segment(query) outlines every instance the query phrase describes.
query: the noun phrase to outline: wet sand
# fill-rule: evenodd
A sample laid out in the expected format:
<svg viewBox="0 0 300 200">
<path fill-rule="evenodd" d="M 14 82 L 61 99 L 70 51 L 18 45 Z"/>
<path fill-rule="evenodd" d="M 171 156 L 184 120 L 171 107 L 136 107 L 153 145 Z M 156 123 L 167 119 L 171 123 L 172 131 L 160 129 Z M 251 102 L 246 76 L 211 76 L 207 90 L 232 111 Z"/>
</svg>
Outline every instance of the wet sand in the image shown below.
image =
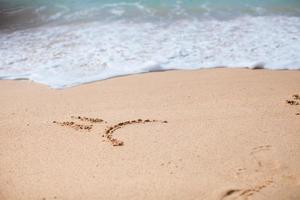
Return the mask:
<svg viewBox="0 0 300 200">
<path fill-rule="evenodd" d="M 26 81 L 0 81 L 1 94 L 0 99 L 0 200 L 14 200 L 87 199 L 91 200 L 108 199 L 170 199 L 174 200 L 191 199 L 225 200 L 234 199 L 279 199 L 300 199 L 300 97 L 300 71 L 282 71 L 235 69 L 212 69 L 208 70 L 158 72 L 111 79 L 60 90 L 51 89 L 46 86 Z"/>
</svg>

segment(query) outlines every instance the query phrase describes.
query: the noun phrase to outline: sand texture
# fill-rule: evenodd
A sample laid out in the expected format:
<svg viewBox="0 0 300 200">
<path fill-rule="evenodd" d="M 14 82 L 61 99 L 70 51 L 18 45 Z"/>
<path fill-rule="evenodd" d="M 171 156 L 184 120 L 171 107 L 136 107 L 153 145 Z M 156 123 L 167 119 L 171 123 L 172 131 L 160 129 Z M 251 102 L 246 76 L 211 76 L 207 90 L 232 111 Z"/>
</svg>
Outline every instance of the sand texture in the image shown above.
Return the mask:
<svg viewBox="0 0 300 200">
<path fill-rule="evenodd" d="M 111 79 L 60 90 L 51 89 L 46 86 L 26 81 L 0 81 L 0 128 L 0 200 L 113 200 L 117 199 L 132 200 L 234 200 L 296 200 L 300 198 L 300 71 L 279 71 L 219 68 L 207 70 L 158 72 Z"/>
</svg>

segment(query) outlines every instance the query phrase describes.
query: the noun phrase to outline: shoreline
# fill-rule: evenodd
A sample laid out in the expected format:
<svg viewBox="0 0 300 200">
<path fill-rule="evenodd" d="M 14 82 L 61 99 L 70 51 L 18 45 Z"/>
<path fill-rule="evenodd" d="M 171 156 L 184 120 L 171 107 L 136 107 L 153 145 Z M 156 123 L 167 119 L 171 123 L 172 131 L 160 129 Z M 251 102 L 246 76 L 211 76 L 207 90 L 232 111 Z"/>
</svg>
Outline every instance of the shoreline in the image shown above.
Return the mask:
<svg viewBox="0 0 300 200">
<path fill-rule="evenodd" d="M 25 80 L 0 80 L 1 97 L 0 124 L 0 199 L 6 200 L 37 199 L 147 199 L 209 199 L 227 200 L 236 198 L 261 200 L 270 199 L 300 199 L 300 148 L 298 144 L 300 140 L 300 114 L 300 100 L 296 95 L 300 95 L 300 70 L 255 70 L 240 68 L 215 68 L 194 70 L 175 70 L 151 73 L 135 74 L 84 84 L 74 87 L 56 90 L 44 85 Z"/>
<path fill-rule="evenodd" d="M 145 72 L 134 73 L 130 74 L 118 75 L 107 78 L 91 81 L 75 84 L 70 86 L 56 87 L 51 87 L 51 86 L 44 83 L 37 82 L 28 78 L 24 78 L 8 79 L 5 78 L 1 79 L 0 77 L 0 82 L 3 81 L 27 81 L 35 84 L 47 86 L 48 88 L 53 89 L 62 90 L 81 86 L 81 85 L 97 83 L 97 82 L 106 81 L 112 79 L 114 79 L 124 77 L 129 77 L 133 76 L 146 74 L 151 73 L 156 73 L 169 72 L 176 71 L 189 72 L 205 70 L 227 69 L 232 70 L 256 70 L 277 71 L 300 71 L 300 68 L 296 69 L 289 69 L 285 68 L 279 69 L 266 68 L 265 66 L 255 65 L 256 66 L 248 67 L 234 67 L 220 66 L 204 68 L 192 69 L 174 69 L 160 70 Z"/>
</svg>

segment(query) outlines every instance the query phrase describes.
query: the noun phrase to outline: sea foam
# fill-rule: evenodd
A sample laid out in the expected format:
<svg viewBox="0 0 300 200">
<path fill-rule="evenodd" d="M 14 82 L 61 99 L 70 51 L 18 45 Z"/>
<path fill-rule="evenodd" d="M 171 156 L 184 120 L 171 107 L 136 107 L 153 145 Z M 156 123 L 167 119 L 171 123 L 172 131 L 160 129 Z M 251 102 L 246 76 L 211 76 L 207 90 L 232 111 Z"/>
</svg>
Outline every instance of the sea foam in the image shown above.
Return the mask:
<svg viewBox="0 0 300 200">
<path fill-rule="evenodd" d="M 10 33 L 0 32 L 0 79 L 28 79 L 40 83 L 46 84 L 54 88 L 63 88 L 112 77 L 145 72 L 175 69 L 193 69 L 208 68 L 220 66 L 235 67 L 247 67 L 262 65 L 269 69 L 300 69 L 300 18 L 291 16 L 240 16 L 229 20 L 207 19 L 180 19 L 160 21 L 132 21 L 126 20 L 81 22 L 58 25 L 49 25 L 17 31 Z M 117 15 L 122 15 L 124 11 L 116 9 L 112 11 Z"/>
</svg>

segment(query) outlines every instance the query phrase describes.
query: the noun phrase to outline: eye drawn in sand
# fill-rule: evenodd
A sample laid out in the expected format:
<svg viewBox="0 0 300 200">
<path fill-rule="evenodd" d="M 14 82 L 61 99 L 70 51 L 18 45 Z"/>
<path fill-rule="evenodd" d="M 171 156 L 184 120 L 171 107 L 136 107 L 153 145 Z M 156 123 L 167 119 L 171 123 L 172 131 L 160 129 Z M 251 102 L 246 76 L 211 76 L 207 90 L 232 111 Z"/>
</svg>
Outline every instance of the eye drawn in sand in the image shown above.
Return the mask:
<svg viewBox="0 0 300 200">
<path fill-rule="evenodd" d="M 78 131 L 81 130 L 87 131 L 91 131 L 94 125 L 92 124 L 80 124 L 76 122 L 72 121 L 65 121 L 61 122 L 57 121 L 53 121 L 53 123 L 60 125 L 60 126 L 72 128 Z M 96 123 L 100 123 L 104 122 L 104 120 L 97 118 L 90 118 L 78 116 L 77 117 L 73 116 L 71 116 L 72 119 L 79 120 L 83 122 Z"/>
<path fill-rule="evenodd" d="M 244 189 L 230 189 L 226 191 L 225 192 L 221 197 L 220 200 L 248 200 L 253 196 L 258 193 L 259 193 L 265 188 L 271 185 L 274 182 L 271 180 L 267 180 L 260 184 L 259 184 L 253 187 L 251 187 Z"/>
<path fill-rule="evenodd" d="M 72 128 L 76 130 L 83 130 L 90 131 L 93 127 L 93 125 L 90 125 L 78 124 L 72 121 L 67 121 L 63 122 L 53 121 L 53 123 L 57 124 L 64 127 L 68 127 Z"/>
<path fill-rule="evenodd" d="M 300 105 L 300 95 L 298 94 L 294 94 L 293 96 L 292 94 L 292 99 L 286 100 L 286 103 L 292 105 Z"/>
<path fill-rule="evenodd" d="M 101 136 L 106 138 L 113 146 L 123 146 L 124 142 L 120 140 L 113 137 L 114 132 L 118 130 L 119 129 L 123 128 L 128 125 L 138 124 L 153 123 L 168 123 L 167 121 L 157 120 L 145 119 L 147 120 L 140 119 L 136 119 L 138 120 L 130 120 L 122 122 L 109 126 L 105 129 L 105 133 Z M 76 130 L 84 130 L 88 131 L 92 130 L 94 122 L 95 123 L 108 123 L 108 122 L 102 119 L 98 118 L 93 118 L 78 116 L 71 116 L 72 119 L 87 123 L 88 124 L 80 124 L 73 121 L 65 121 L 63 122 L 53 121 L 53 123 L 57 124 L 64 127 L 68 127 L 72 128 Z"/>
<path fill-rule="evenodd" d="M 291 105 L 300 105 L 299 102 L 298 102 L 294 100 L 286 100 L 287 103 Z"/>
<path fill-rule="evenodd" d="M 298 94 L 294 94 L 293 96 L 292 94 L 292 99 L 286 100 L 286 103 L 293 106 L 297 106 L 300 105 L 300 95 Z M 296 112 L 296 115 L 300 116 L 300 112 Z"/>
<path fill-rule="evenodd" d="M 71 116 L 72 119 L 77 119 L 85 122 L 96 123 L 102 123 L 100 122 L 108 123 L 102 119 L 98 118 L 91 118 L 79 116 Z"/>
</svg>

